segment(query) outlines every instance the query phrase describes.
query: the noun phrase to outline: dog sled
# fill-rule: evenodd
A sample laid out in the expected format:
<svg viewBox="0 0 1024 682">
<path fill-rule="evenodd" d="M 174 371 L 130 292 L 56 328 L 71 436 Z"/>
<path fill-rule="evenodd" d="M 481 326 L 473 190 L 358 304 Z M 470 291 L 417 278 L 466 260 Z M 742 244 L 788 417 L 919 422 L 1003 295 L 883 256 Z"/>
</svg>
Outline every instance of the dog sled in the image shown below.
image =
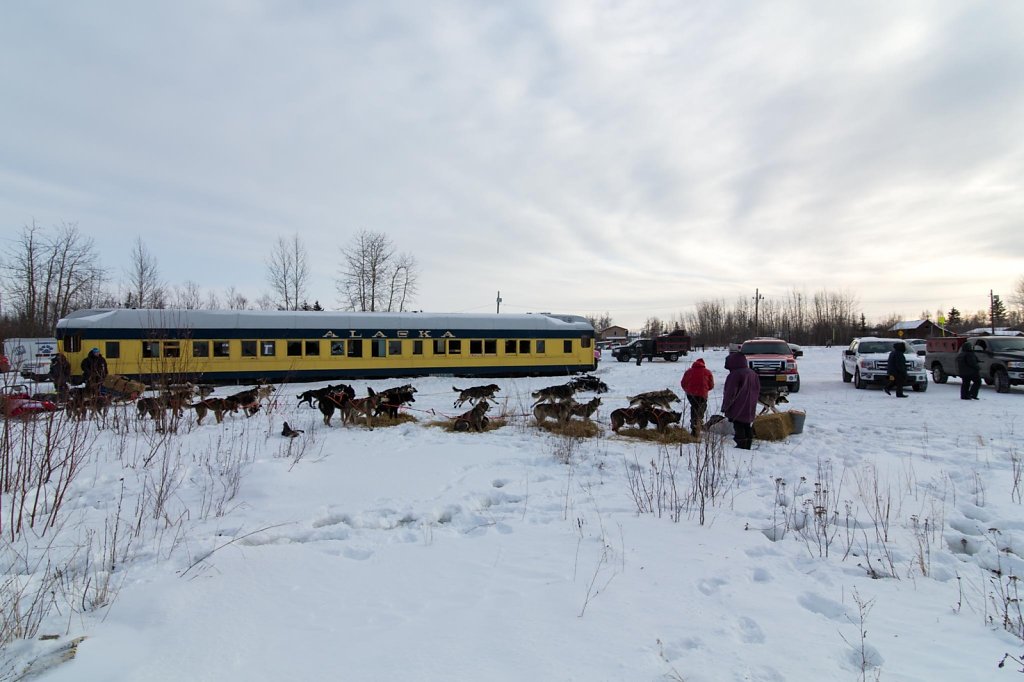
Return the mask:
<svg viewBox="0 0 1024 682">
<path fill-rule="evenodd" d="M 130 380 L 119 375 L 115 375 L 111 374 L 106 376 L 100 387 L 100 394 L 104 395 L 116 400 L 123 400 L 128 401 L 137 399 L 146 389 L 145 383 Z"/>
<path fill-rule="evenodd" d="M 33 397 L 29 394 L 27 386 L 20 384 L 15 384 L 4 388 L 0 396 L 0 412 L 5 417 L 24 417 L 42 413 L 55 411 L 58 407 L 54 402 L 47 400 L 41 400 Z"/>
</svg>

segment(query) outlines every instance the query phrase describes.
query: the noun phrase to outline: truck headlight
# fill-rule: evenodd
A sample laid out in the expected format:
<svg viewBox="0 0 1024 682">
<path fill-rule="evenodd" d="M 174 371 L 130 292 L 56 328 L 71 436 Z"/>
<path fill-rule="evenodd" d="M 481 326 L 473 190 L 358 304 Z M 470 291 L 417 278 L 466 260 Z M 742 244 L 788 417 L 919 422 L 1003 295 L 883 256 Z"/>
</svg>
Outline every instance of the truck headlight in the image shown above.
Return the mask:
<svg viewBox="0 0 1024 682">
<path fill-rule="evenodd" d="M 1024 369 L 1024 361 L 1007 361 L 1007 367 L 1013 369 Z"/>
</svg>

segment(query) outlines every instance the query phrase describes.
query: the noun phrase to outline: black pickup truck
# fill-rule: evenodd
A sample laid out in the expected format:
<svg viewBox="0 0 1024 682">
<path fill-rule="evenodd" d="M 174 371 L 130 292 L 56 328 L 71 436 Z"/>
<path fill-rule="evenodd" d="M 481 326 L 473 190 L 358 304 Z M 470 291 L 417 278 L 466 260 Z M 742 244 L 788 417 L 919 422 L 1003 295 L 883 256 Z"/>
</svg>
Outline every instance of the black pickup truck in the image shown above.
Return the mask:
<svg viewBox="0 0 1024 682">
<path fill-rule="evenodd" d="M 950 376 L 957 377 L 956 357 L 962 345 L 968 344 L 973 348 L 979 361 L 981 376 L 987 385 L 994 385 L 998 393 L 1008 393 L 1012 385 L 1024 385 L 1024 337 L 1004 336 L 956 336 L 954 337 L 935 337 L 927 340 L 926 353 L 926 366 L 930 369 L 934 383 L 945 384 Z"/>
<path fill-rule="evenodd" d="M 621 363 L 641 357 L 647 357 L 650 361 L 655 357 L 661 357 L 667 361 L 674 362 L 678 360 L 680 356 L 686 356 L 691 349 L 691 338 L 683 331 L 678 330 L 652 339 L 637 339 L 626 345 L 620 346 L 612 349 L 612 356 Z"/>
</svg>

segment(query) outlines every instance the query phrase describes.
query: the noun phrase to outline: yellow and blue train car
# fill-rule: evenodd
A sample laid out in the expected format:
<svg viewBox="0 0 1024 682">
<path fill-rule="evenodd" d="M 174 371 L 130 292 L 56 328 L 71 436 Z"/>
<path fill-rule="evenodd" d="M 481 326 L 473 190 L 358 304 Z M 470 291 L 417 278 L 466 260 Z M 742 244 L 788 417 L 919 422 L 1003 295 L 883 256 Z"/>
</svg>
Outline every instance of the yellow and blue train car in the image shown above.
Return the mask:
<svg viewBox="0 0 1024 682">
<path fill-rule="evenodd" d="M 90 350 L 97 347 L 107 360 L 109 372 L 149 383 L 165 380 L 189 380 L 216 383 L 266 381 L 272 382 L 441 375 L 468 376 L 515 376 L 564 375 L 594 370 L 594 328 L 584 317 L 546 313 L 513 314 L 358 313 L 317 311 L 275 311 L 148 309 L 91 309 L 77 311 L 58 321 L 56 335 L 61 351 L 68 357 L 75 375 L 81 375 L 80 364 Z"/>
</svg>

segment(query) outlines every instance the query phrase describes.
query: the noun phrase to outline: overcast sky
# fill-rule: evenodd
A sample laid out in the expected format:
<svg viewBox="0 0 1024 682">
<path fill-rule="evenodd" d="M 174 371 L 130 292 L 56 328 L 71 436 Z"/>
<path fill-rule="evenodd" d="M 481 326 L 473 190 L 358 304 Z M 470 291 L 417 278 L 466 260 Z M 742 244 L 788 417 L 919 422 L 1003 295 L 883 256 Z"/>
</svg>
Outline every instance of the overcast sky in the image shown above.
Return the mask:
<svg viewBox="0 0 1024 682">
<path fill-rule="evenodd" d="M 1024 266 L 1024 2 L 633 2 L 548 0 L 500 2 L 291 1 L 59 2 L 6 2 L 0 12 L 0 230 L 4 243 L 33 221 L 44 227 L 71 221 L 94 239 L 116 278 L 138 235 L 156 256 L 162 277 L 172 286 L 190 279 L 218 291 L 233 285 L 254 298 L 268 289 L 265 263 L 277 238 L 298 233 L 311 255 L 310 298 L 336 308 L 340 251 L 361 229 L 385 233 L 420 264 L 420 291 L 412 307 L 433 311 L 493 311 L 499 289 L 503 311 L 609 312 L 616 323 L 637 327 L 648 317 L 690 312 L 695 300 L 830 290 L 855 294 L 869 319 L 955 306 L 968 313 L 986 307 L 990 288 L 1007 299 Z"/>
</svg>

